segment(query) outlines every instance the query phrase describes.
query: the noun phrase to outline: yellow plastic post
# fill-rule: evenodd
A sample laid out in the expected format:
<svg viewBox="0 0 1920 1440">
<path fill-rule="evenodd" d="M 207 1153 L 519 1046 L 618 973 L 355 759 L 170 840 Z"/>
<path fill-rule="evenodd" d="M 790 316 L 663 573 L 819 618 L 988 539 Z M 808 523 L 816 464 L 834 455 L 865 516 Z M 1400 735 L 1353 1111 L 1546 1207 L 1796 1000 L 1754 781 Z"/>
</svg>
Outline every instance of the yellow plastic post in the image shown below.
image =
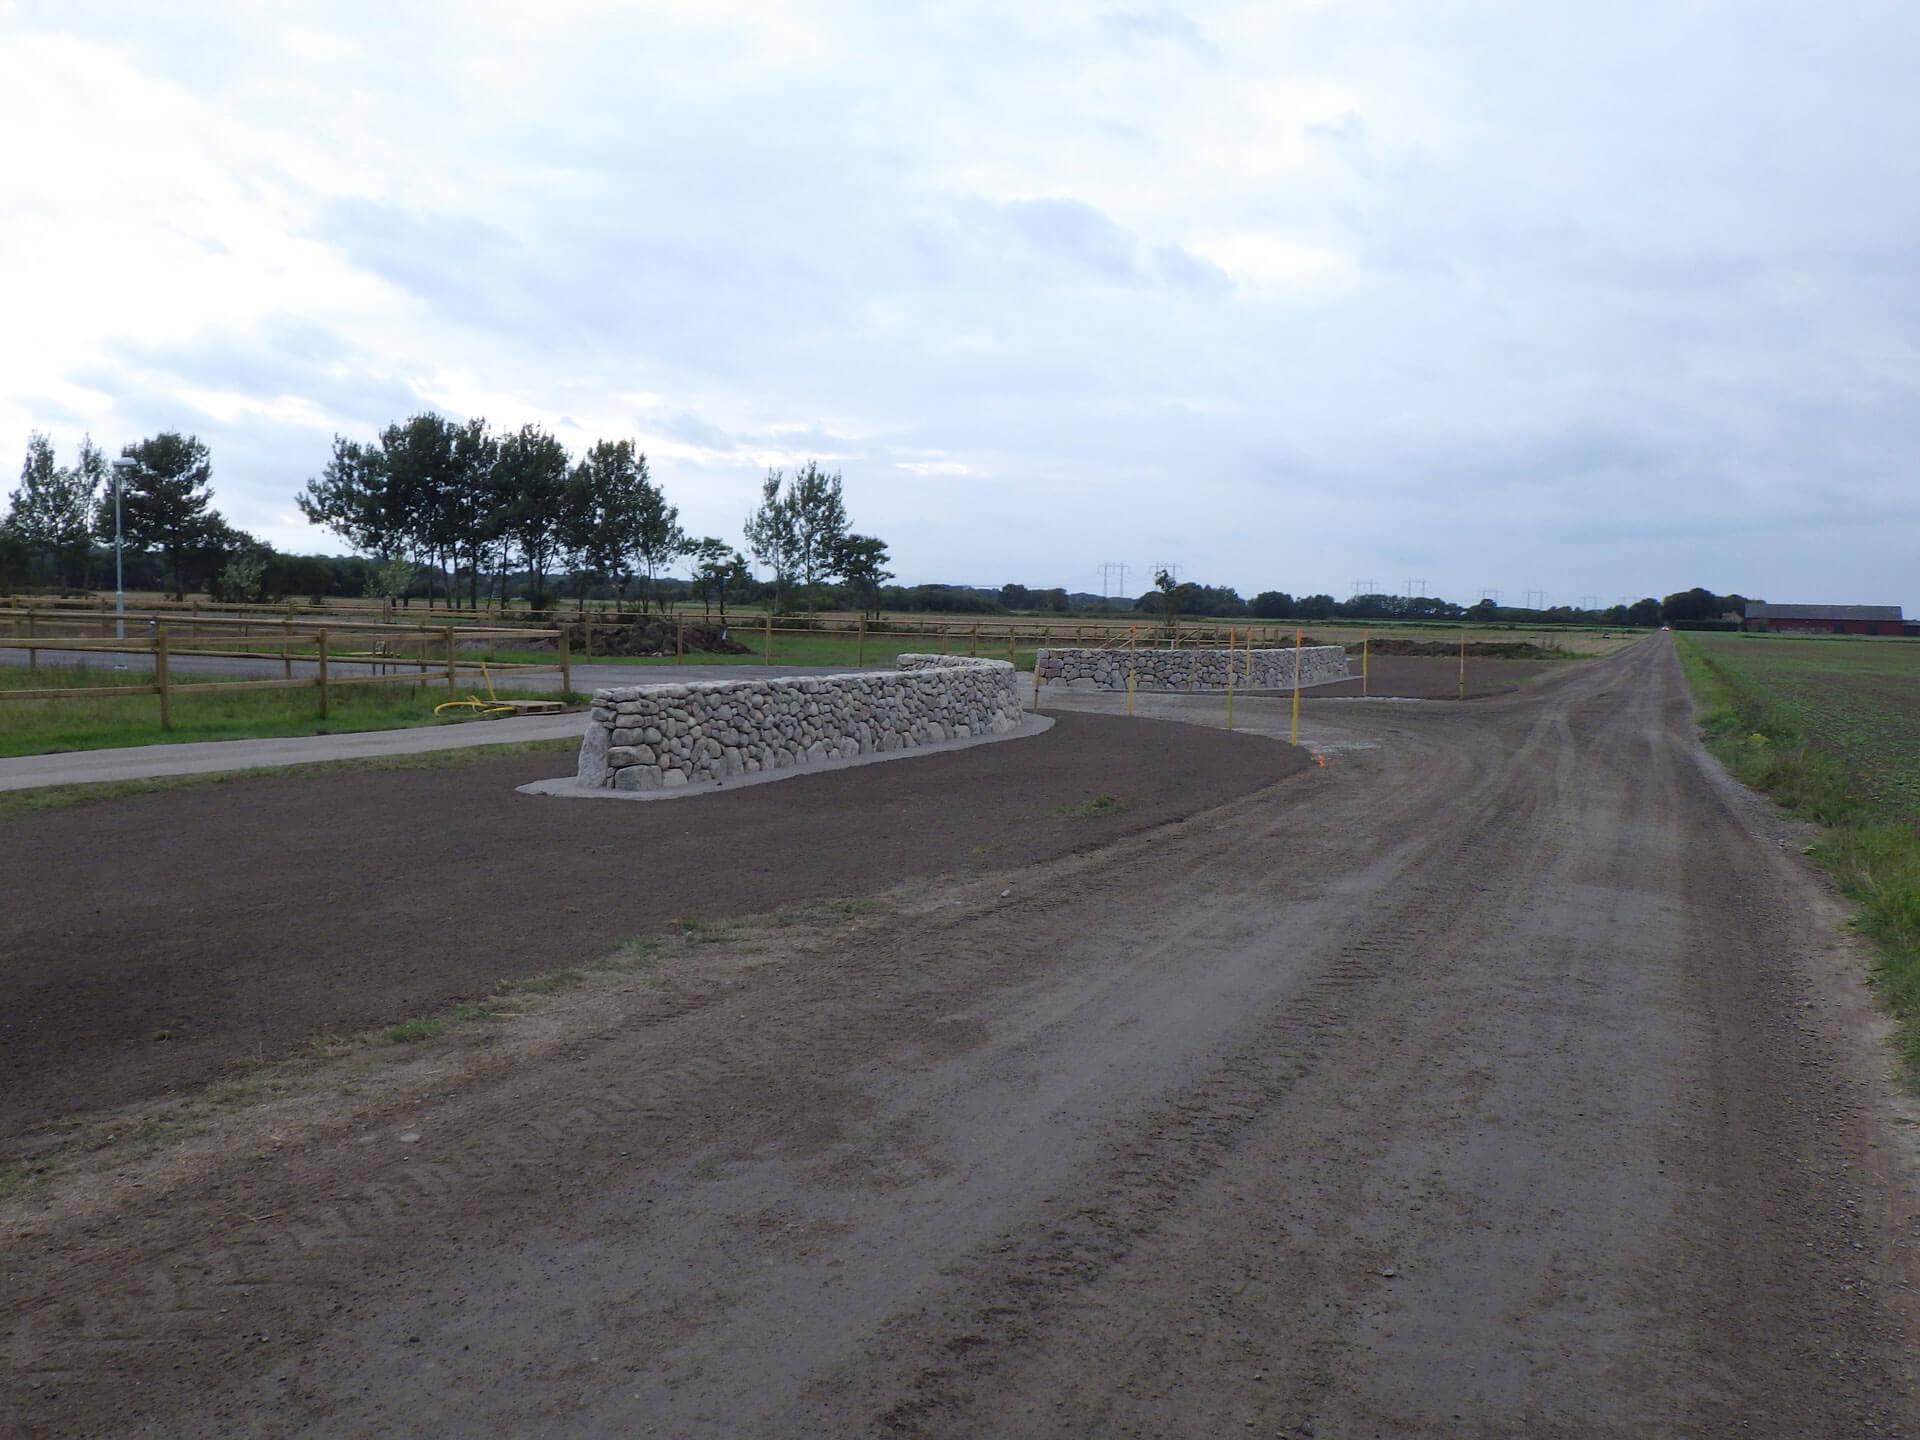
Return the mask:
<svg viewBox="0 0 1920 1440">
<path fill-rule="evenodd" d="M 1226 711 L 1226 730 L 1233 731 L 1234 669 L 1233 657 L 1234 653 L 1235 629 L 1229 626 L 1229 660 L 1227 666 Z"/>
<path fill-rule="evenodd" d="M 155 635 L 155 667 L 158 692 L 160 725 L 163 730 L 170 730 L 169 679 L 169 659 L 168 636 L 165 627 L 157 627 Z"/>
<path fill-rule="evenodd" d="M 1133 712 L 1134 695 L 1136 679 L 1135 672 L 1135 649 L 1137 642 L 1137 625 L 1130 625 L 1129 654 L 1128 692 L 1126 713 L 1129 717 Z"/>
<path fill-rule="evenodd" d="M 1363 697 L 1368 696 L 1368 675 L 1369 643 L 1370 631 L 1363 628 Z"/>
<path fill-rule="evenodd" d="M 1298 745 L 1302 642 L 1302 631 L 1296 628 L 1296 639 L 1295 662 L 1293 676 L 1293 695 L 1290 743 Z"/>
</svg>

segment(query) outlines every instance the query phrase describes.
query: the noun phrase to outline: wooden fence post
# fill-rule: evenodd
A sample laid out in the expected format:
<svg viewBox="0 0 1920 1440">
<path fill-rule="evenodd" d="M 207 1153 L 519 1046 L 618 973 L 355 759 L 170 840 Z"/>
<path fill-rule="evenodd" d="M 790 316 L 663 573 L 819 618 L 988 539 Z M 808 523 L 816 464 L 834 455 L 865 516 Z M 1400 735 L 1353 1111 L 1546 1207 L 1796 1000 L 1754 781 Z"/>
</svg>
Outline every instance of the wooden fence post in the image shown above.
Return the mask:
<svg viewBox="0 0 1920 1440">
<path fill-rule="evenodd" d="M 457 674 L 454 629 L 449 626 L 444 628 L 444 635 L 446 650 L 446 665 L 449 699 L 457 698 Z"/>
<path fill-rule="evenodd" d="M 317 632 L 317 649 L 318 655 L 316 684 L 318 692 L 318 705 L 320 718 L 325 719 L 328 714 L 329 697 L 328 682 L 328 643 L 326 630 L 322 629 Z"/>
<path fill-rule="evenodd" d="M 772 655 L 773 635 L 772 618 L 772 609 L 770 605 L 765 612 L 765 664 L 770 667 L 773 662 Z"/>
<path fill-rule="evenodd" d="M 684 664 L 684 621 L 676 610 L 675 615 L 676 639 L 676 664 Z"/>
<path fill-rule="evenodd" d="M 571 679 L 570 646 L 568 631 L 564 625 L 558 631 L 558 652 L 563 692 L 571 693 Z"/>
<path fill-rule="evenodd" d="M 867 621 L 864 613 L 859 619 L 856 652 L 856 667 L 864 666 L 864 649 L 867 627 Z"/>
<path fill-rule="evenodd" d="M 979 623 L 977 619 L 973 624 L 972 629 L 969 654 L 970 658 L 977 658 L 978 654 L 979 632 Z"/>
<path fill-rule="evenodd" d="M 163 730 L 170 730 L 168 636 L 164 627 L 158 627 L 155 636 L 155 666 L 159 700 L 160 723 Z"/>
</svg>

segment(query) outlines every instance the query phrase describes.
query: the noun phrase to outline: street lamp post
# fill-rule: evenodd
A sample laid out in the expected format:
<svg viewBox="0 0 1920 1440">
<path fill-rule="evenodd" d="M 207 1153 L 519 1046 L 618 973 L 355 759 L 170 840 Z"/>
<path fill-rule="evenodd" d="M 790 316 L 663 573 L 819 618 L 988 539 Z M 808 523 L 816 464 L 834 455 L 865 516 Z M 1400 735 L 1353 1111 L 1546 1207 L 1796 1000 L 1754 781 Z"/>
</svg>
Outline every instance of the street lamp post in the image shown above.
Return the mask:
<svg viewBox="0 0 1920 1440">
<path fill-rule="evenodd" d="M 128 473 L 138 468 L 138 461 L 123 457 L 112 461 L 114 489 L 116 591 L 116 639 L 124 640 L 124 600 L 121 519 L 121 505 L 124 479 Z M 125 662 L 122 655 L 122 669 Z"/>
</svg>

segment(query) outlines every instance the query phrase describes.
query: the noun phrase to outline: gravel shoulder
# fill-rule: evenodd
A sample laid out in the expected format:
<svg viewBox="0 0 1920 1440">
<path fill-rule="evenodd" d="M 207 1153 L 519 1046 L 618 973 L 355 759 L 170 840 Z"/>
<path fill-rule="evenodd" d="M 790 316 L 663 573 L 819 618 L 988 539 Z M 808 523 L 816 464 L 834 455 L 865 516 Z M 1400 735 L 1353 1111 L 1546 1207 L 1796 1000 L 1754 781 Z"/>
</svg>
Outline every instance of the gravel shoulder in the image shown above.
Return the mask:
<svg viewBox="0 0 1920 1440">
<path fill-rule="evenodd" d="M 1326 764 L 1079 853 L 983 855 L 989 874 L 907 877 L 860 907 L 695 931 L 484 1030 L 306 1071 L 179 1144 L 0 1205 L 2 1417 L 21 1434 L 1291 1435 L 1816 1436 L 1920 1433 L 1915 1378 L 1916 1115 L 1892 1084 L 1841 910 L 1795 851 L 1797 835 L 1703 760 L 1669 641 L 1661 638 L 1473 705 L 1313 703 L 1302 739 Z M 1287 702 L 1251 699 L 1235 724 L 1284 730 Z M 563 903 L 538 890 L 506 896 L 568 931 Z M 932 844 L 939 822 L 904 818 L 888 849 Z M 1063 713 L 1055 737 L 1105 717 Z M 804 781 L 737 795 L 770 802 Z"/>
</svg>

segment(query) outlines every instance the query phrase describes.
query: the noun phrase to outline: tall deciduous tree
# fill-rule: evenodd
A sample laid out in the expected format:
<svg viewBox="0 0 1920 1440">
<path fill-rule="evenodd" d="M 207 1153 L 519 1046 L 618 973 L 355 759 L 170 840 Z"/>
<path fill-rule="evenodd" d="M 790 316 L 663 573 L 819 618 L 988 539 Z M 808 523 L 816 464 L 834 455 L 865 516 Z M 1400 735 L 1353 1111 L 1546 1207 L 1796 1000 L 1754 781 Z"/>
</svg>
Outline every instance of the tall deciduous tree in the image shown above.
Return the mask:
<svg viewBox="0 0 1920 1440">
<path fill-rule="evenodd" d="M 876 537 L 848 533 L 836 546 L 831 563 L 832 572 L 846 583 L 860 601 L 864 613 L 877 619 L 880 607 L 880 587 L 894 573 L 885 568 L 890 557 L 887 545 Z"/>
<path fill-rule="evenodd" d="M 565 510 L 570 466 L 566 451 L 558 439 L 537 425 L 528 424 L 501 439 L 493 470 L 496 491 L 506 502 L 501 531 L 510 539 L 528 573 L 530 604 L 535 611 L 545 608 L 545 576 L 561 547 L 561 525 Z"/>
<path fill-rule="evenodd" d="M 210 457 L 206 446 L 195 437 L 167 432 L 123 448 L 122 455 L 136 464 L 122 484 L 122 541 L 132 548 L 162 551 L 175 599 L 185 598 L 185 567 L 189 558 L 204 549 L 224 523 L 210 508 Z M 101 508 L 107 534 L 112 535 L 111 504 Z"/>
<path fill-rule="evenodd" d="M 308 521 L 335 532 L 357 552 L 388 560 L 398 557 L 404 548 L 405 519 L 389 504 L 383 453 L 377 446 L 366 446 L 336 434 L 332 457 L 320 476 L 312 478 L 294 501 Z"/>
<path fill-rule="evenodd" d="M 688 537 L 679 523 L 678 509 L 667 501 L 663 490 L 642 475 L 641 482 L 634 494 L 634 508 L 632 518 L 635 554 L 643 580 L 642 599 L 643 611 L 650 605 L 654 583 L 659 573 L 688 551 Z"/>
<path fill-rule="evenodd" d="M 838 472 L 828 475 L 811 458 L 803 469 L 796 471 L 787 496 L 792 515 L 795 546 L 794 564 L 806 588 L 810 614 L 817 606 L 817 583 L 834 572 L 838 548 L 847 535 L 848 522 L 842 492 L 842 478 Z"/>
<path fill-rule="evenodd" d="M 655 553 L 657 565 L 672 557 L 661 554 L 673 538 L 658 534 L 663 518 L 669 530 L 677 531 L 677 511 L 665 504 L 663 493 L 652 483 L 646 456 L 632 440 L 604 441 L 597 442 L 574 470 L 570 483 L 572 494 L 567 507 L 567 545 L 577 565 L 587 572 L 606 576 L 614 583 L 617 601 L 624 602 L 626 587 L 635 574 L 636 561 L 644 566 L 649 549 Z"/>
<path fill-rule="evenodd" d="M 106 472 L 105 457 L 88 436 L 82 440 L 77 464 L 70 468 L 57 465 L 52 443 L 46 435 L 36 432 L 30 434 L 19 487 L 14 491 L 8 524 L 15 535 L 31 549 L 48 554 L 61 587 L 84 588 L 91 551 L 94 501 Z"/>
<path fill-rule="evenodd" d="M 782 493 L 784 478 L 782 470 L 770 469 L 763 483 L 761 504 L 749 516 L 743 529 L 748 551 L 758 562 L 772 570 L 775 589 L 774 604 L 775 610 L 783 610 L 787 588 L 793 577 L 798 545 L 794 511 L 789 498 Z"/>
<path fill-rule="evenodd" d="M 706 537 L 693 545 L 690 553 L 695 557 L 694 584 L 701 590 L 710 615 L 712 606 L 717 603 L 721 627 L 727 626 L 727 606 L 729 595 L 737 593 L 752 581 L 745 557 L 719 537 Z"/>
</svg>

